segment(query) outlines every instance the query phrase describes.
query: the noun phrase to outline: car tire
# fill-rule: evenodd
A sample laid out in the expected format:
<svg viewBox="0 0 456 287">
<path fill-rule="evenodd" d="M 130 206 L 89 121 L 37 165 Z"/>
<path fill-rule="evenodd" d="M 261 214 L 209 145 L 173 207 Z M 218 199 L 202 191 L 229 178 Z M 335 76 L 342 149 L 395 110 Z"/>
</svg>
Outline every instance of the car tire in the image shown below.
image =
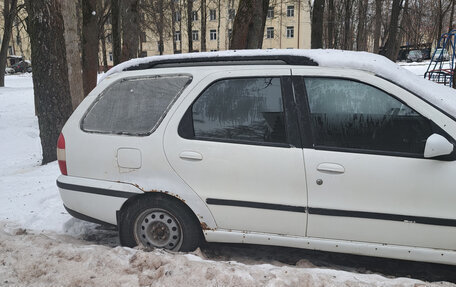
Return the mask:
<svg viewBox="0 0 456 287">
<path fill-rule="evenodd" d="M 119 220 L 119 237 L 121 245 L 130 247 L 141 246 L 148 248 L 162 248 L 174 251 L 181 251 L 185 252 L 195 250 L 199 245 L 202 235 L 200 224 L 187 206 L 183 204 L 176 199 L 159 196 L 144 196 L 136 199 L 121 212 Z"/>
</svg>

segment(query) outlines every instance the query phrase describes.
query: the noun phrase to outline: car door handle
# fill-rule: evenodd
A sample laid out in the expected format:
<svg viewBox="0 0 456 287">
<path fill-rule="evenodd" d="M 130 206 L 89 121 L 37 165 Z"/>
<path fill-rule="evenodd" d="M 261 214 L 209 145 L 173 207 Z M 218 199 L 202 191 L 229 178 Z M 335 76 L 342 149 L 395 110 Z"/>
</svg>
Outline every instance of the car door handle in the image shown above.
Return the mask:
<svg viewBox="0 0 456 287">
<path fill-rule="evenodd" d="M 179 156 L 180 158 L 188 160 L 199 161 L 203 159 L 203 157 L 201 153 L 192 151 L 184 151 L 179 154 Z"/>
<path fill-rule="evenodd" d="M 322 163 L 318 165 L 317 170 L 324 173 L 337 174 L 341 174 L 345 172 L 345 170 L 343 166 L 339 164 L 331 163 Z"/>
</svg>

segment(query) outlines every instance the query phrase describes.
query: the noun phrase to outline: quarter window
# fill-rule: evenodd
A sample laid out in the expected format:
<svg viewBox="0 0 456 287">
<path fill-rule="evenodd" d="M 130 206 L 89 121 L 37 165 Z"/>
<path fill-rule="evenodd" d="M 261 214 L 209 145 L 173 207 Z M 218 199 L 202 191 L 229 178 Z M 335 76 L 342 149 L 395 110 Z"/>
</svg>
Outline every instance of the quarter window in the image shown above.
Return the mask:
<svg viewBox="0 0 456 287">
<path fill-rule="evenodd" d="M 261 143 L 286 143 L 287 139 L 285 125 L 285 116 L 282 99 L 281 84 L 280 78 L 246 78 L 244 79 L 229 79 L 218 81 L 207 88 L 191 107 L 191 112 L 193 121 L 194 137 L 197 139 L 223 141 L 235 141 Z"/>
<path fill-rule="evenodd" d="M 307 78 L 305 81 L 309 103 L 312 128 L 315 146 L 323 147 L 357 149 L 386 152 L 395 152 L 413 154 L 423 156 L 426 139 L 433 133 L 431 122 L 397 99 L 382 91 L 369 85 L 351 80 L 324 78 Z"/>
<path fill-rule="evenodd" d="M 103 92 L 93 104 L 84 118 L 81 124 L 82 130 L 90 132 L 138 135 L 144 135 L 154 131 L 159 124 L 171 105 L 181 92 L 192 79 L 188 76 L 171 76 L 135 79 L 125 79 L 114 83 Z"/>
</svg>

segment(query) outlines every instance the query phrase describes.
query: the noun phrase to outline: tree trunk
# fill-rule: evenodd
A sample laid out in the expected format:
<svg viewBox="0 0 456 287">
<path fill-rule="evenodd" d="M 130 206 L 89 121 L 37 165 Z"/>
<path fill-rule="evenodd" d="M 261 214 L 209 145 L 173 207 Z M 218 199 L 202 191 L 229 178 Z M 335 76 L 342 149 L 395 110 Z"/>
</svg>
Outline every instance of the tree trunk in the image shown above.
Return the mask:
<svg viewBox="0 0 456 287">
<path fill-rule="evenodd" d="M 264 36 L 264 28 L 269 4 L 269 0 L 240 0 L 238 11 L 235 17 L 232 34 L 231 45 L 231 49 L 261 49 Z"/>
<path fill-rule="evenodd" d="M 122 61 L 125 61 L 134 58 L 138 57 L 139 30 L 139 12 L 138 8 L 139 0 L 125 0 L 121 2 L 123 6 L 122 21 L 122 37 L 123 41 L 122 50 Z"/>
<path fill-rule="evenodd" d="M 103 67 L 103 71 L 106 72 L 108 71 L 107 51 L 106 46 L 106 42 L 104 25 L 101 26 L 100 36 L 101 36 L 100 38 L 102 50 L 102 57 Z"/>
<path fill-rule="evenodd" d="M 201 52 L 205 52 L 207 50 L 206 45 L 206 32 L 207 34 L 206 25 L 206 0 L 201 0 Z"/>
<path fill-rule="evenodd" d="M 80 36 L 78 32 L 78 23 L 77 2 L 73 1 L 61 1 L 62 9 L 62 13 L 64 20 L 64 24 L 65 34 L 64 32 L 66 51 L 67 63 L 70 93 L 71 97 L 73 110 L 81 103 L 84 98 L 83 88 L 82 71 L 80 52 Z"/>
<path fill-rule="evenodd" d="M 188 47 L 188 51 L 189 53 L 193 51 L 193 47 L 192 30 L 192 18 L 193 4 L 193 0 L 187 0 L 187 29 Z"/>
<path fill-rule="evenodd" d="M 97 17 L 96 12 L 97 0 L 82 0 L 82 17 L 83 21 L 82 30 L 82 70 L 83 84 L 84 96 L 87 96 L 97 84 L 98 60 L 98 34 Z"/>
<path fill-rule="evenodd" d="M 381 29 L 382 21 L 382 0 L 375 0 L 375 23 L 373 39 L 374 41 L 374 50 L 373 52 L 378 54 L 380 45 L 379 47 Z"/>
<path fill-rule="evenodd" d="M 64 24 L 61 12 L 61 3 L 67 0 L 25 0 L 26 8 L 28 16 L 28 30 L 31 43 L 31 48 L 33 64 L 33 78 L 35 101 L 35 107 L 38 118 L 43 156 L 42 165 L 56 160 L 56 146 L 58 137 L 63 126 L 72 112 L 72 105 L 69 85 L 65 46 L 64 31 Z"/>
<path fill-rule="evenodd" d="M 120 30 L 121 20 L 120 5 L 119 0 L 111 0 L 111 7 L 112 39 L 113 62 L 114 65 L 120 64 L 121 60 L 121 37 Z"/>
<path fill-rule="evenodd" d="M 366 22 L 368 7 L 368 1 L 366 0 L 359 0 L 358 11 L 358 18 L 357 39 L 357 50 L 360 51 L 366 51 L 367 49 L 367 43 L 366 26 Z"/>
<path fill-rule="evenodd" d="M 344 5 L 345 3 L 344 9 L 345 13 L 344 26 L 344 39 L 343 46 L 342 48 L 346 50 L 351 50 L 352 45 L 351 32 L 352 2 L 352 0 L 345 0 Z"/>
<path fill-rule="evenodd" d="M 454 14 L 455 10 L 455 6 L 456 0 L 452 0 L 451 3 L 451 9 L 449 21 L 449 25 L 448 32 L 451 32 L 453 29 Z"/>
<path fill-rule="evenodd" d="M 175 37 L 175 31 L 176 33 L 175 24 L 176 23 L 174 15 L 175 15 L 176 9 L 174 0 L 171 0 L 171 5 L 170 5 L 172 17 L 171 15 L 171 35 L 173 46 L 173 54 L 175 54 L 177 50 L 177 45 Z"/>
<path fill-rule="evenodd" d="M 323 18 L 324 12 L 325 0 L 315 0 L 312 12 L 311 41 L 311 49 L 315 49 L 322 48 L 323 46 Z"/>
<path fill-rule="evenodd" d="M 327 43 L 327 47 L 331 49 L 334 47 L 334 23 L 335 19 L 334 0 L 328 0 L 328 13 L 327 39 L 328 39 Z"/>
<path fill-rule="evenodd" d="M 393 0 L 391 18 L 389 27 L 388 32 L 388 37 L 385 44 L 384 48 L 381 54 L 395 62 L 397 58 L 396 46 L 399 45 L 398 40 L 398 26 L 401 9 L 402 0 Z"/>
<path fill-rule="evenodd" d="M 221 32 L 220 34 L 221 21 L 221 17 L 222 13 L 221 8 L 221 0 L 217 0 L 217 11 L 218 15 L 217 20 L 217 51 L 221 50 L 220 49 L 220 38 Z M 263 29 L 264 31 L 264 26 Z"/>
<path fill-rule="evenodd" d="M 17 6 L 17 0 L 4 0 L 4 7 L 3 11 L 4 21 L 4 28 L 2 42 L 0 52 L 0 87 L 4 87 L 5 70 L 7 59 L 7 55 L 9 44 L 11 37 L 14 18 L 18 15 L 16 14 Z"/>
</svg>

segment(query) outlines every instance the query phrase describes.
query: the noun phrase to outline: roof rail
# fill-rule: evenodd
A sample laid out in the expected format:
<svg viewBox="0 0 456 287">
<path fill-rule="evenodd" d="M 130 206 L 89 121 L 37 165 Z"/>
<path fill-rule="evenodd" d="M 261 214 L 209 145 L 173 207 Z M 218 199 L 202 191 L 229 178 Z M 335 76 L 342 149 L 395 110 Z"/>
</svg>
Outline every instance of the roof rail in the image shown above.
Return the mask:
<svg viewBox="0 0 456 287">
<path fill-rule="evenodd" d="M 182 65 L 183 66 L 197 66 L 230 65 L 255 64 L 284 64 L 293 65 L 314 66 L 318 66 L 318 63 L 309 58 L 304 56 L 288 55 L 256 55 L 242 56 L 235 55 L 231 56 L 203 57 L 198 56 L 187 58 L 172 58 L 156 59 L 152 61 L 139 64 L 135 66 L 126 67 L 123 71 L 129 71 L 149 69 Z"/>
</svg>

